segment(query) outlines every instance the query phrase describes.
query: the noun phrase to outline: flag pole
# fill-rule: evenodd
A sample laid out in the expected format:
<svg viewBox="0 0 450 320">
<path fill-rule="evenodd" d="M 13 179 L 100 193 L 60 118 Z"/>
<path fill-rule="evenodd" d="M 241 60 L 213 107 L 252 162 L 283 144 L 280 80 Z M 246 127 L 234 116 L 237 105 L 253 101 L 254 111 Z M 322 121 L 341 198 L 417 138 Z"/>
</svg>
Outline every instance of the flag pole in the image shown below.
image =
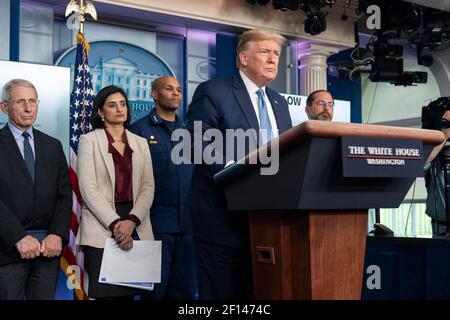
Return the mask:
<svg viewBox="0 0 450 320">
<path fill-rule="evenodd" d="M 80 231 L 79 226 L 81 213 L 82 197 L 79 191 L 76 167 L 76 162 L 80 135 L 89 132 L 92 128 L 89 121 L 94 95 L 90 74 L 88 60 L 89 44 L 84 35 L 84 31 L 85 15 L 89 15 L 95 20 L 97 20 L 97 13 L 93 4 L 89 1 L 77 0 L 71 0 L 66 8 L 65 17 L 74 17 L 76 22 L 79 22 L 79 30 L 76 36 L 77 48 L 74 71 L 74 83 L 70 101 L 70 178 L 73 191 L 72 220 L 70 228 L 71 235 L 69 245 L 64 248 L 64 254 L 61 260 L 61 265 L 68 278 L 67 285 L 74 289 L 74 299 L 82 300 L 88 299 L 87 292 L 87 275 L 84 268 L 84 255 L 80 252 L 81 248 L 76 243 L 75 239 Z"/>
</svg>

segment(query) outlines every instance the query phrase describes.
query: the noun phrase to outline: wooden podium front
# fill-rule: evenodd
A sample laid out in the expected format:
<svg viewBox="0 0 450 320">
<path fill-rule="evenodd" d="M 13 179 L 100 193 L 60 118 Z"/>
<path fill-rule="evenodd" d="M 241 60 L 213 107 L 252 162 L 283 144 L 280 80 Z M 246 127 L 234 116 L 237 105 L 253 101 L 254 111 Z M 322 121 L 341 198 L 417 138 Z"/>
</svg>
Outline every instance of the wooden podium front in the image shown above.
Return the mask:
<svg viewBox="0 0 450 320">
<path fill-rule="evenodd" d="M 393 139 L 414 140 L 422 142 L 422 164 L 435 146 L 441 144 L 446 137 L 439 131 L 358 124 L 316 121 L 306 121 L 279 136 L 279 169 L 276 175 L 260 175 L 260 166 L 244 164 L 253 162 L 258 155 L 258 149 L 250 154 L 241 162 L 226 168 L 215 176 L 215 181 L 224 186 L 229 210 L 238 210 L 249 215 L 255 299 L 360 299 L 361 295 L 367 230 L 367 208 L 391 208 L 399 206 L 416 177 L 343 177 L 341 143 L 342 137 L 363 137 L 379 139 Z M 270 143 L 261 148 L 271 149 Z"/>
<path fill-rule="evenodd" d="M 266 212 L 262 214 L 258 212 L 250 213 L 250 226 L 253 262 L 255 299 L 360 299 L 363 274 L 365 244 L 367 232 L 367 210 L 354 211 L 343 212 L 335 211 L 311 211 L 292 213 Z"/>
</svg>

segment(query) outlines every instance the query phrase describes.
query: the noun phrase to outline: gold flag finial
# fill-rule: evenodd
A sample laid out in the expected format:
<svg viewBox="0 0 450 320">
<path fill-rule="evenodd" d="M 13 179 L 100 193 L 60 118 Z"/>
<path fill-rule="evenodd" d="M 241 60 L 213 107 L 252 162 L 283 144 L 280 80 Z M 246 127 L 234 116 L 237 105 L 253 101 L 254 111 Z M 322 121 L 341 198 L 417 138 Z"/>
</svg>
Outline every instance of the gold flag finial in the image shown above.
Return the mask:
<svg viewBox="0 0 450 320">
<path fill-rule="evenodd" d="M 84 35 L 84 29 L 85 15 L 88 14 L 95 20 L 97 20 L 97 13 L 95 8 L 93 4 L 89 1 L 86 2 L 86 5 L 84 5 L 84 1 L 80 0 L 80 3 L 78 4 L 78 0 L 71 0 L 66 8 L 65 17 L 67 17 L 73 13 L 74 12 L 75 12 L 79 15 L 80 27 L 80 33 Z"/>
</svg>

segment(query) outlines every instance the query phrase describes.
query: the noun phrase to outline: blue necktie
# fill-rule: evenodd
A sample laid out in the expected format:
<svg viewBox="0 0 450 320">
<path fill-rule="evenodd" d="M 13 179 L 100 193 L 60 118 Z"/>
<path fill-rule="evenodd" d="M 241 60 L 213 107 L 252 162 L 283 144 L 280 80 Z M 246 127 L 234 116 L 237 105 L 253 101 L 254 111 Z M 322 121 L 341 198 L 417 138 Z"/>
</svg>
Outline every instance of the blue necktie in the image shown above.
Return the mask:
<svg viewBox="0 0 450 320">
<path fill-rule="evenodd" d="M 29 140 L 30 134 L 26 131 L 21 134 L 24 138 L 24 142 L 23 146 L 24 156 L 25 163 L 30 174 L 34 182 L 35 174 L 35 160 L 31 146 Z"/>
<path fill-rule="evenodd" d="M 259 89 L 255 92 L 258 96 L 258 107 L 259 113 L 260 129 L 265 129 L 265 133 L 264 131 L 260 132 L 260 136 L 263 144 L 272 139 L 272 127 L 270 122 L 266 104 L 264 98 L 264 91 L 261 89 Z"/>
</svg>

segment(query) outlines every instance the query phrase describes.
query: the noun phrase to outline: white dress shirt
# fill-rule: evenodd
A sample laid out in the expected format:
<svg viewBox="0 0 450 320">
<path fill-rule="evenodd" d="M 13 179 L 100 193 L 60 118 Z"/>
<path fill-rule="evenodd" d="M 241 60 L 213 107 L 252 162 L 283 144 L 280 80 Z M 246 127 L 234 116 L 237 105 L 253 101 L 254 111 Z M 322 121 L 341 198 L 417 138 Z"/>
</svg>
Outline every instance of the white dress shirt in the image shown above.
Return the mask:
<svg viewBox="0 0 450 320">
<path fill-rule="evenodd" d="M 266 87 L 259 88 L 256 84 L 252 81 L 240 70 L 239 72 L 246 88 L 251 99 L 252 104 L 259 123 L 260 124 L 259 110 L 258 105 L 258 99 L 257 90 L 262 89 L 264 92 L 264 100 L 266 104 L 270 123 L 272 128 L 272 138 L 278 138 L 279 132 L 274 113 L 273 108 L 267 96 L 266 91 Z"/>
</svg>

